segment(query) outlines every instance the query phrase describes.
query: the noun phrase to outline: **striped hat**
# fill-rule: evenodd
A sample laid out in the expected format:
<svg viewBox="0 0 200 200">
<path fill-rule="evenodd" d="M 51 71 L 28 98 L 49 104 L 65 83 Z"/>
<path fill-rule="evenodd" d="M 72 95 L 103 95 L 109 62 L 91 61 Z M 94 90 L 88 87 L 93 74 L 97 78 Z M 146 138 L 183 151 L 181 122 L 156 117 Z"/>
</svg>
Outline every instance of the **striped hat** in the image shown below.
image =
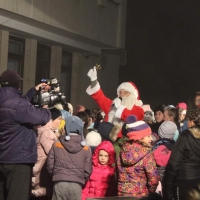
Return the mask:
<svg viewBox="0 0 200 200">
<path fill-rule="evenodd" d="M 130 140 L 139 140 L 145 137 L 150 135 L 152 132 L 148 124 L 143 121 L 138 121 L 136 122 L 130 123 L 126 125 L 127 127 L 128 132 L 127 135 Z"/>
</svg>

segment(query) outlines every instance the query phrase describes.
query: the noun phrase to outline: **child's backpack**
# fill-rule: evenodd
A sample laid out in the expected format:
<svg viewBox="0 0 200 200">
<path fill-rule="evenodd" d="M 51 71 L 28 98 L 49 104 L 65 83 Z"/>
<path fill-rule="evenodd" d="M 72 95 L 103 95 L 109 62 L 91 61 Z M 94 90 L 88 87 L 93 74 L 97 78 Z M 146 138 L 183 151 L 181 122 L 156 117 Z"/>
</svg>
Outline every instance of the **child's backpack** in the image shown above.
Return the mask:
<svg viewBox="0 0 200 200">
<path fill-rule="evenodd" d="M 167 165 L 169 158 L 171 154 L 171 151 L 168 149 L 167 148 L 165 145 L 161 145 L 153 152 L 156 163 L 158 166 L 165 167 Z"/>
</svg>

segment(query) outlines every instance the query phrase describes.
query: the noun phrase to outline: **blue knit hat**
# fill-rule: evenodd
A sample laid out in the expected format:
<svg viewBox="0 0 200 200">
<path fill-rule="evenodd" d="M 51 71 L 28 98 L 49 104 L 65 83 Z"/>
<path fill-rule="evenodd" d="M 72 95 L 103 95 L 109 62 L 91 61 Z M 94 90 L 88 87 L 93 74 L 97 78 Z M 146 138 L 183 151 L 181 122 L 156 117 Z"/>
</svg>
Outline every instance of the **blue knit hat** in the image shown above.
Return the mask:
<svg viewBox="0 0 200 200">
<path fill-rule="evenodd" d="M 78 133 L 76 134 L 81 135 L 81 141 L 82 139 L 81 144 L 83 146 L 85 146 L 85 143 L 83 135 L 83 128 L 84 124 L 82 120 L 79 117 L 75 116 L 70 116 L 66 118 L 66 135 L 65 139 L 68 140 L 70 140 L 70 133 Z"/>
<path fill-rule="evenodd" d="M 71 116 L 71 113 L 67 112 L 69 111 L 64 110 L 60 110 L 60 111 L 62 115 L 62 120 L 63 118 L 66 122 L 67 117 Z"/>
</svg>

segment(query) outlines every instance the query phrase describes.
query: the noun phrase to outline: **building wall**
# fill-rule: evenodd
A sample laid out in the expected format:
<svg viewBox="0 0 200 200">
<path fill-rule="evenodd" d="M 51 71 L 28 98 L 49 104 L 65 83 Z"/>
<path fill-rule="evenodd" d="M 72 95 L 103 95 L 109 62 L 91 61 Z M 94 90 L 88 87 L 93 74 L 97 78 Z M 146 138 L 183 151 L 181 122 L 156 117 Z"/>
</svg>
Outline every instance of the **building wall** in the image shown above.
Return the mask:
<svg viewBox="0 0 200 200">
<path fill-rule="evenodd" d="M 125 13 L 125 1 L 117 1 L 120 3 L 115 3 L 114 1 L 104 0 L 105 4 L 100 4 L 101 1 L 97 0 L 41 0 L 22 0 L 18 1 L 14 0 L 0 0 L 0 8 L 7 11 L 17 14 L 26 18 L 34 20 L 43 24 L 49 25 L 68 32 L 71 34 L 76 34 L 88 39 L 96 41 L 111 47 L 124 47 L 124 42 L 119 43 L 118 39 L 123 41 L 124 35 L 121 34 L 120 30 L 124 26 L 119 26 Z"/>
<path fill-rule="evenodd" d="M 71 94 L 70 96 L 72 105 L 83 104 L 87 107 L 93 108 L 97 106 L 89 96 L 85 92 L 86 88 L 90 82 L 86 72 L 97 63 L 103 65 L 101 70 L 98 71 L 98 79 L 106 95 L 112 98 L 116 97 L 116 88 L 118 84 L 118 74 L 120 63 L 120 55 L 115 53 L 124 48 L 125 32 L 126 0 L 41 0 L 0 0 L 0 18 L 1 40 L 0 63 L 5 64 L 0 67 L 0 73 L 6 69 L 5 63 L 8 52 L 8 35 L 11 34 L 25 39 L 24 69 L 23 72 L 24 83 L 23 84 L 25 93 L 30 87 L 34 86 L 37 54 L 37 43 L 45 44 L 51 47 L 51 57 L 50 74 L 52 78 L 54 76 L 59 78 L 61 67 L 61 59 L 62 50 L 71 52 L 73 56 L 72 61 Z M 111 51 L 104 53 L 109 48 Z"/>
</svg>

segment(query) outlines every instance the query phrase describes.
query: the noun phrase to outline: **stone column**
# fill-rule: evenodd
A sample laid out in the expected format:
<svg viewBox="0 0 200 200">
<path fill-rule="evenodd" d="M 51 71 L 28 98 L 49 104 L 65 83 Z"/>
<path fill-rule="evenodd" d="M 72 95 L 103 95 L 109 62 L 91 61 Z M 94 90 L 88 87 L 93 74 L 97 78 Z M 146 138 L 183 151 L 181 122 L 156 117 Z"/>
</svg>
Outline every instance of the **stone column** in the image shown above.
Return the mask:
<svg viewBox="0 0 200 200">
<path fill-rule="evenodd" d="M 0 75 L 3 71 L 7 70 L 8 52 L 9 38 L 9 33 L 8 31 L 0 30 Z"/>
<path fill-rule="evenodd" d="M 24 66 L 23 83 L 23 91 L 26 92 L 30 89 L 30 88 L 35 86 L 35 81 L 36 69 L 37 51 L 37 40 L 31 39 L 26 39 L 25 44 L 25 49 L 24 62 Z"/>
</svg>

